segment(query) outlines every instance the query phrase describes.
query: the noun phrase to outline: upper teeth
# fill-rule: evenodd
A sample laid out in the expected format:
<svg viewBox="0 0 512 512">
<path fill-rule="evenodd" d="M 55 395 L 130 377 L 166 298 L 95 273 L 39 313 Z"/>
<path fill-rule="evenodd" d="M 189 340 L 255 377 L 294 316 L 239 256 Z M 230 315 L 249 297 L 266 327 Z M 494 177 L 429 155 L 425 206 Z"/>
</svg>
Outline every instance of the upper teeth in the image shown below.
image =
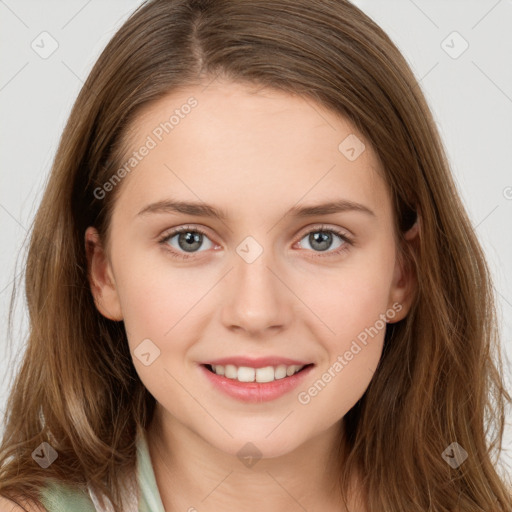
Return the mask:
<svg viewBox="0 0 512 512">
<path fill-rule="evenodd" d="M 288 366 L 284 365 L 280 365 L 276 367 L 270 366 L 261 368 L 239 367 L 229 364 L 227 365 L 211 365 L 214 372 L 219 375 L 242 382 L 253 382 L 255 381 L 260 383 L 269 382 L 291 376 L 301 370 L 305 366 L 294 365 Z"/>
</svg>

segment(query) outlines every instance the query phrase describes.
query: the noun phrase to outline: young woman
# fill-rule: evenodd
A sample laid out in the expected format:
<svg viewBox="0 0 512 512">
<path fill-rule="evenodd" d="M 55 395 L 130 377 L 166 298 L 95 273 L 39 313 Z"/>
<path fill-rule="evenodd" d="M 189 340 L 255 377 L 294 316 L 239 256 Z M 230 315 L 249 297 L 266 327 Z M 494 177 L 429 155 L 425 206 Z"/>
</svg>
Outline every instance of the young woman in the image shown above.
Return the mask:
<svg viewBox="0 0 512 512">
<path fill-rule="evenodd" d="M 349 1 L 315 0 L 156 0 L 143 3 L 107 45 L 80 93 L 62 137 L 48 184 L 34 223 L 26 271 L 26 287 L 31 329 L 25 357 L 9 400 L 0 455 L 0 494 L 6 498 L 2 510 L 79 510 L 149 511 L 286 510 L 449 512 L 503 511 L 512 509 L 510 486 L 494 467 L 503 432 L 505 403 L 511 400 L 502 381 L 491 280 L 484 255 L 457 192 L 434 121 L 417 82 L 401 54 L 382 30 Z"/>
</svg>

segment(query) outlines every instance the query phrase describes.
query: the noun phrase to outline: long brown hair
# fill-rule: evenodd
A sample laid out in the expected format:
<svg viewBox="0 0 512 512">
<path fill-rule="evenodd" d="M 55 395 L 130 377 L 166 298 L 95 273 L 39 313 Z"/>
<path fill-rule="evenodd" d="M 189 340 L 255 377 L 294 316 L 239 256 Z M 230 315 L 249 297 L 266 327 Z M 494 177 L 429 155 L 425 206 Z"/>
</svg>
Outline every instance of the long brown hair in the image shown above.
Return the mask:
<svg viewBox="0 0 512 512">
<path fill-rule="evenodd" d="M 340 488 L 345 490 L 356 469 L 363 477 L 366 507 L 374 511 L 507 511 L 512 509 L 510 486 L 495 468 L 502 446 L 505 405 L 511 399 L 504 386 L 493 288 L 485 257 L 457 192 L 433 118 L 414 74 L 392 41 L 368 16 L 346 0 L 155 0 L 141 4 L 106 46 L 80 92 L 62 136 L 45 192 L 31 231 L 25 280 L 30 326 L 27 348 L 8 400 L 0 458 L 0 494 L 14 499 L 38 501 L 39 491 L 52 479 L 83 489 L 87 483 L 114 502 L 116 512 L 122 512 L 121 478 L 136 467 L 136 435 L 150 425 L 156 402 L 140 381 L 133 365 L 123 323 L 105 319 L 96 309 L 89 285 L 83 234 L 88 226 L 95 226 L 106 241 L 112 208 L 122 184 L 103 197 L 96 192 L 122 166 L 121 156 L 128 147 L 129 128 L 142 108 L 176 89 L 220 77 L 302 95 L 346 117 L 372 145 L 380 160 L 392 196 L 398 248 L 417 276 L 417 295 L 407 318 L 387 326 L 383 355 L 366 393 L 345 416 L 346 441 L 339 444 Z M 44 441 L 58 453 L 58 460 L 43 470 L 30 455 Z M 459 467 L 449 465 L 441 454 L 456 441 L 469 455 Z M 413 244 L 404 239 L 404 233 L 417 219 L 419 232 Z"/>
</svg>

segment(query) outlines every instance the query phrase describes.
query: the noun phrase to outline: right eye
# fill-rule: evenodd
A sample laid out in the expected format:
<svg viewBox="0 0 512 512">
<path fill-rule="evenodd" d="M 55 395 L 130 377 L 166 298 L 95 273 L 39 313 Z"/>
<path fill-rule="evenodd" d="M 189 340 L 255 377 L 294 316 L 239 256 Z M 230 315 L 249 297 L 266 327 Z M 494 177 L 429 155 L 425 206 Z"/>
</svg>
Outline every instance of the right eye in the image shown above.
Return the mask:
<svg viewBox="0 0 512 512">
<path fill-rule="evenodd" d="M 159 239 L 159 243 L 174 256 L 185 259 L 192 257 L 187 255 L 187 253 L 205 252 L 196 250 L 200 248 L 203 244 L 205 236 L 210 242 L 211 246 L 207 248 L 211 248 L 215 245 L 210 241 L 205 232 L 198 228 L 185 226 L 178 228 L 166 233 Z M 172 244 L 173 239 L 175 239 L 176 245 Z"/>
</svg>

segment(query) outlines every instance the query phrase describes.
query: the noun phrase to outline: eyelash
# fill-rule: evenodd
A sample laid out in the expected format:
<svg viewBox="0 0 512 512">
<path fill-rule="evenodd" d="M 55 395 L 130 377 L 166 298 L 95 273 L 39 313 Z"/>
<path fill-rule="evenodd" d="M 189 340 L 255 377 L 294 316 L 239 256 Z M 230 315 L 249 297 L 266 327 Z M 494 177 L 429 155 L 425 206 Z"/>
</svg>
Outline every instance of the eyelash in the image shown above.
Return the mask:
<svg viewBox="0 0 512 512">
<path fill-rule="evenodd" d="M 158 239 L 158 243 L 162 245 L 173 257 L 185 260 L 191 259 L 195 253 L 191 253 L 191 255 L 187 255 L 170 248 L 167 242 L 176 235 L 185 232 L 199 233 L 209 238 L 207 233 L 198 227 L 188 226 L 184 226 L 175 229 L 170 232 L 165 233 L 162 237 Z M 327 226 L 323 226 L 319 227 L 316 227 L 305 233 L 296 241 L 302 240 L 306 236 L 312 233 L 318 232 L 333 233 L 341 238 L 345 243 L 341 245 L 338 249 L 323 254 L 319 253 L 316 257 L 329 257 L 338 255 L 349 250 L 350 247 L 354 245 L 353 240 L 347 235 L 336 229 L 331 228 L 327 228 Z"/>
</svg>

